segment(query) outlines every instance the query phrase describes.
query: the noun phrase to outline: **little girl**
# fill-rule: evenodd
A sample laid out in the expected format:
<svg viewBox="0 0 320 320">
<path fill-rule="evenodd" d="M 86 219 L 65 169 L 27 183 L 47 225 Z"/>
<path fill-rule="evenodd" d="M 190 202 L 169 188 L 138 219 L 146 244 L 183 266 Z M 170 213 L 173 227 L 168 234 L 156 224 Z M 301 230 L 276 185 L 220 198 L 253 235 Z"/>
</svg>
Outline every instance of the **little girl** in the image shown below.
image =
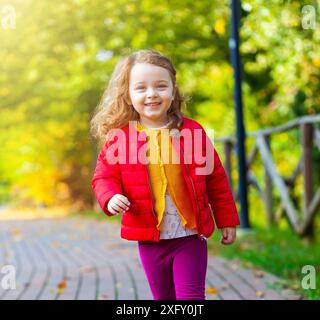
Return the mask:
<svg viewBox="0 0 320 320">
<path fill-rule="evenodd" d="M 121 214 L 121 238 L 138 241 L 139 254 L 154 300 L 205 300 L 205 282 L 207 266 L 207 238 L 211 236 L 216 224 L 222 233 L 221 243 L 228 245 L 234 242 L 236 237 L 236 226 L 240 224 L 235 204 L 224 169 L 218 155 L 205 131 L 199 123 L 183 115 L 182 106 L 184 102 L 176 83 L 176 71 L 169 59 L 157 52 L 150 50 L 141 50 L 126 57 L 117 64 L 98 108 L 91 121 L 92 134 L 103 143 L 97 162 L 92 182 L 92 186 L 98 202 L 105 214 L 109 216 Z"/>
</svg>

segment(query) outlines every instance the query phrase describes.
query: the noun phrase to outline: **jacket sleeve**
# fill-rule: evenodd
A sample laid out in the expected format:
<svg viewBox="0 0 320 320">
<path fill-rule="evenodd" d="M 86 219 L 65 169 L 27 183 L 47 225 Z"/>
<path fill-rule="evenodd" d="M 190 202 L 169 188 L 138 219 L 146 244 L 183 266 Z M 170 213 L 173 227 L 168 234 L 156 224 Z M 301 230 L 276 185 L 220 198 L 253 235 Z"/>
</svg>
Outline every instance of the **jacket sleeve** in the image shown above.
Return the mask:
<svg viewBox="0 0 320 320">
<path fill-rule="evenodd" d="M 106 153 L 107 143 L 102 149 L 98 157 L 93 177 L 91 183 L 92 188 L 95 194 L 97 200 L 101 208 L 105 214 L 109 216 L 113 216 L 113 214 L 107 210 L 107 205 L 108 201 L 116 194 L 122 194 L 121 176 L 120 173 L 119 163 L 113 164 L 108 163 L 106 157 Z"/>
<path fill-rule="evenodd" d="M 218 154 L 213 145 L 210 139 L 204 131 L 205 137 L 208 141 L 209 149 L 209 157 L 213 158 L 213 169 L 211 173 L 206 176 L 206 190 L 208 195 L 209 203 L 212 209 L 215 221 L 218 228 L 229 227 L 233 227 L 241 224 L 238 215 L 236 206 L 226 174 Z"/>
</svg>

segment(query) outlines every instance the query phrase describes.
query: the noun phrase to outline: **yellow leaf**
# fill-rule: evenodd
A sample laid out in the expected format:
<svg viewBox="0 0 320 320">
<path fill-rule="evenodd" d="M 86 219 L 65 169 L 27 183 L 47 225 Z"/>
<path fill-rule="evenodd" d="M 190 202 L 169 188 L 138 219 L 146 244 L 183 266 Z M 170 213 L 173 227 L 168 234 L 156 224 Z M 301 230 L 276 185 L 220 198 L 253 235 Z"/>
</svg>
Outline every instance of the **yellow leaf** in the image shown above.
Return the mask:
<svg viewBox="0 0 320 320">
<path fill-rule="evenodd" d="M 320 58 L 318 57 L 314 59 L 313 62 L 316 67 L 320 67 Z"/>
<path fill-rule="evenodd" d="M 225 21 L 222 19 L 217 19 L 217 20 L 214 25 L 214 29 L 217 33 L 221 35 L 225 33 Z"/>
<path fill-rule="evenodd" d="M 64 289 L 60 288 L 57 289 L 57 294 L 60 295 L 62 294 Z"/>
<path fill-rule="evenodd" d="M 217 289 L 213 287 L 210 287 L 206 289 L 206 293 L 213 294 L 217 294 L 218 292 L 218 290 Z"/>
<path fill-rule="evenodd" d="M 256 296 L 260 298 L 264 297 L 264 292 L 260 291 L 256 291 Z"/>
<path fill-rule="evenodd" d="M 20 241 L 22 238 L 22 234 L 21 230 L 17 228 L 13 228 L 12 230 L 11 228 L 11 235 L 14 241 Z"/>
</svg>

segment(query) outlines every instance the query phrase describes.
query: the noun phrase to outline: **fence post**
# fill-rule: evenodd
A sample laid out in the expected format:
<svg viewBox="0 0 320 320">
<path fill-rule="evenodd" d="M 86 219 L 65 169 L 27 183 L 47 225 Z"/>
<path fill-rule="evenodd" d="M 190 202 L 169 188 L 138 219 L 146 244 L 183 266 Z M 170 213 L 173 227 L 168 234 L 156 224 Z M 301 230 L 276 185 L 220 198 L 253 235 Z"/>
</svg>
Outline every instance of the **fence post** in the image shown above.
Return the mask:
<svg viewBox="0 0 320 320">
<path fill-rule="evenodd" d="M 232 153 L 233 145 L 231 141 L 228 140 L 224 142 L 225 163 L 225 168 L 227 176 L 232 193 L 234 192 L 233 187 L 232 181 L 232 177 L 231 172 L 232 174 L 232 168 L 231 157 Z"/>
<path fill-rule="evenodd" d="M 301 138 L 302 150 L 303 164 L 302 168 L 303 184 L 303 191 L 304 189 L 303 198 L 303 211 L 304 217 L 307 213 L 307 209 L 313 197 L 313 191 L 312 168 L 312 159 L 313 137 L 313 125 L 307 123 L 300 126 Z M 305 232 L 305 236 L 312 238 L 314 237 L 314 225 L 312 221 L 309 226 Z"/>
<path fill-rule="evenodd" d="M 267 217 L 267 222 L 269 226 L 273 226 L 275 222 L 275 220 L 273 210 L 273 185 L 272 180 L 268 172 L 265 167 L 265 190 L 264 192 L 266 209 Z M 268 135 L 264 138 L 266 138 L 266 143 L 271 154 L 271 150 L 270 143 L 271 137 L 272 136 Z"/>
</svg>

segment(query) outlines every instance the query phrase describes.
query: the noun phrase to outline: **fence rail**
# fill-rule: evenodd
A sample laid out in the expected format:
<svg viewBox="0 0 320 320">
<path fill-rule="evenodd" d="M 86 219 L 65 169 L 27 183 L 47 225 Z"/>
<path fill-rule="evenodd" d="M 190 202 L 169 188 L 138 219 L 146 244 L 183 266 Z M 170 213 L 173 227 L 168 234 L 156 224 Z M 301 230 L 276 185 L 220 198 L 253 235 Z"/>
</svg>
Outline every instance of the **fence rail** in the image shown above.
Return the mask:
<svg viewBox="0 0 320 320">
<path fill-rule="evenodd" d="M 305 116 L 289 122 L 281 126 L 274 127 L 248 133 L 246 137 L 254 139 L 253 147 L 248 154 L 247 163 L 247 183 L 256 189 L 261 196 L 265 206 L 267 221 L 269 225 L 274 225 L 278 223 L 282 217 L 286 216 L 293 231 L 302 237 L 312 237 L 314 234 L 314 221 L 320 205 L 320 186 L 315 193 L 313 187 L 313 177 L 314 173 L 312 159 L 314 146 L 320 150 L 320 131 L 316 126 L 320 121 L 320 115 L 313 116 Z M 275 162 L 272 155 L 271 140 L 272 135 L 287 132 L 294 129 L 298 129 L 300 133 L 300 141 L 302 153 L 297 165 L 291 176 L 287 177 L 281 176 L 277 171 Z M 232 180 L 232 157 L 235 150 L 237 141 L 235 137 L 223 137 L 214 141 L 223 144 L 225 159 L 224 164 L 231 188 L 234 190 Z M 301 173 L 303 181 L 303 195 L 302 215 L 298 215 L 298 210 L 290 194 L 296 185 L 297 179 Z M 259 154 L 264 167 L 264 188 L 260 185 L 252 169 L 253 164 Z M 275 211 L 274 204 L 273 190 L 274 186 L 277 190 L 280 197 L 280 204 Z M 239 196 L 234 192 L 236 200 Z"/>
</svg>

